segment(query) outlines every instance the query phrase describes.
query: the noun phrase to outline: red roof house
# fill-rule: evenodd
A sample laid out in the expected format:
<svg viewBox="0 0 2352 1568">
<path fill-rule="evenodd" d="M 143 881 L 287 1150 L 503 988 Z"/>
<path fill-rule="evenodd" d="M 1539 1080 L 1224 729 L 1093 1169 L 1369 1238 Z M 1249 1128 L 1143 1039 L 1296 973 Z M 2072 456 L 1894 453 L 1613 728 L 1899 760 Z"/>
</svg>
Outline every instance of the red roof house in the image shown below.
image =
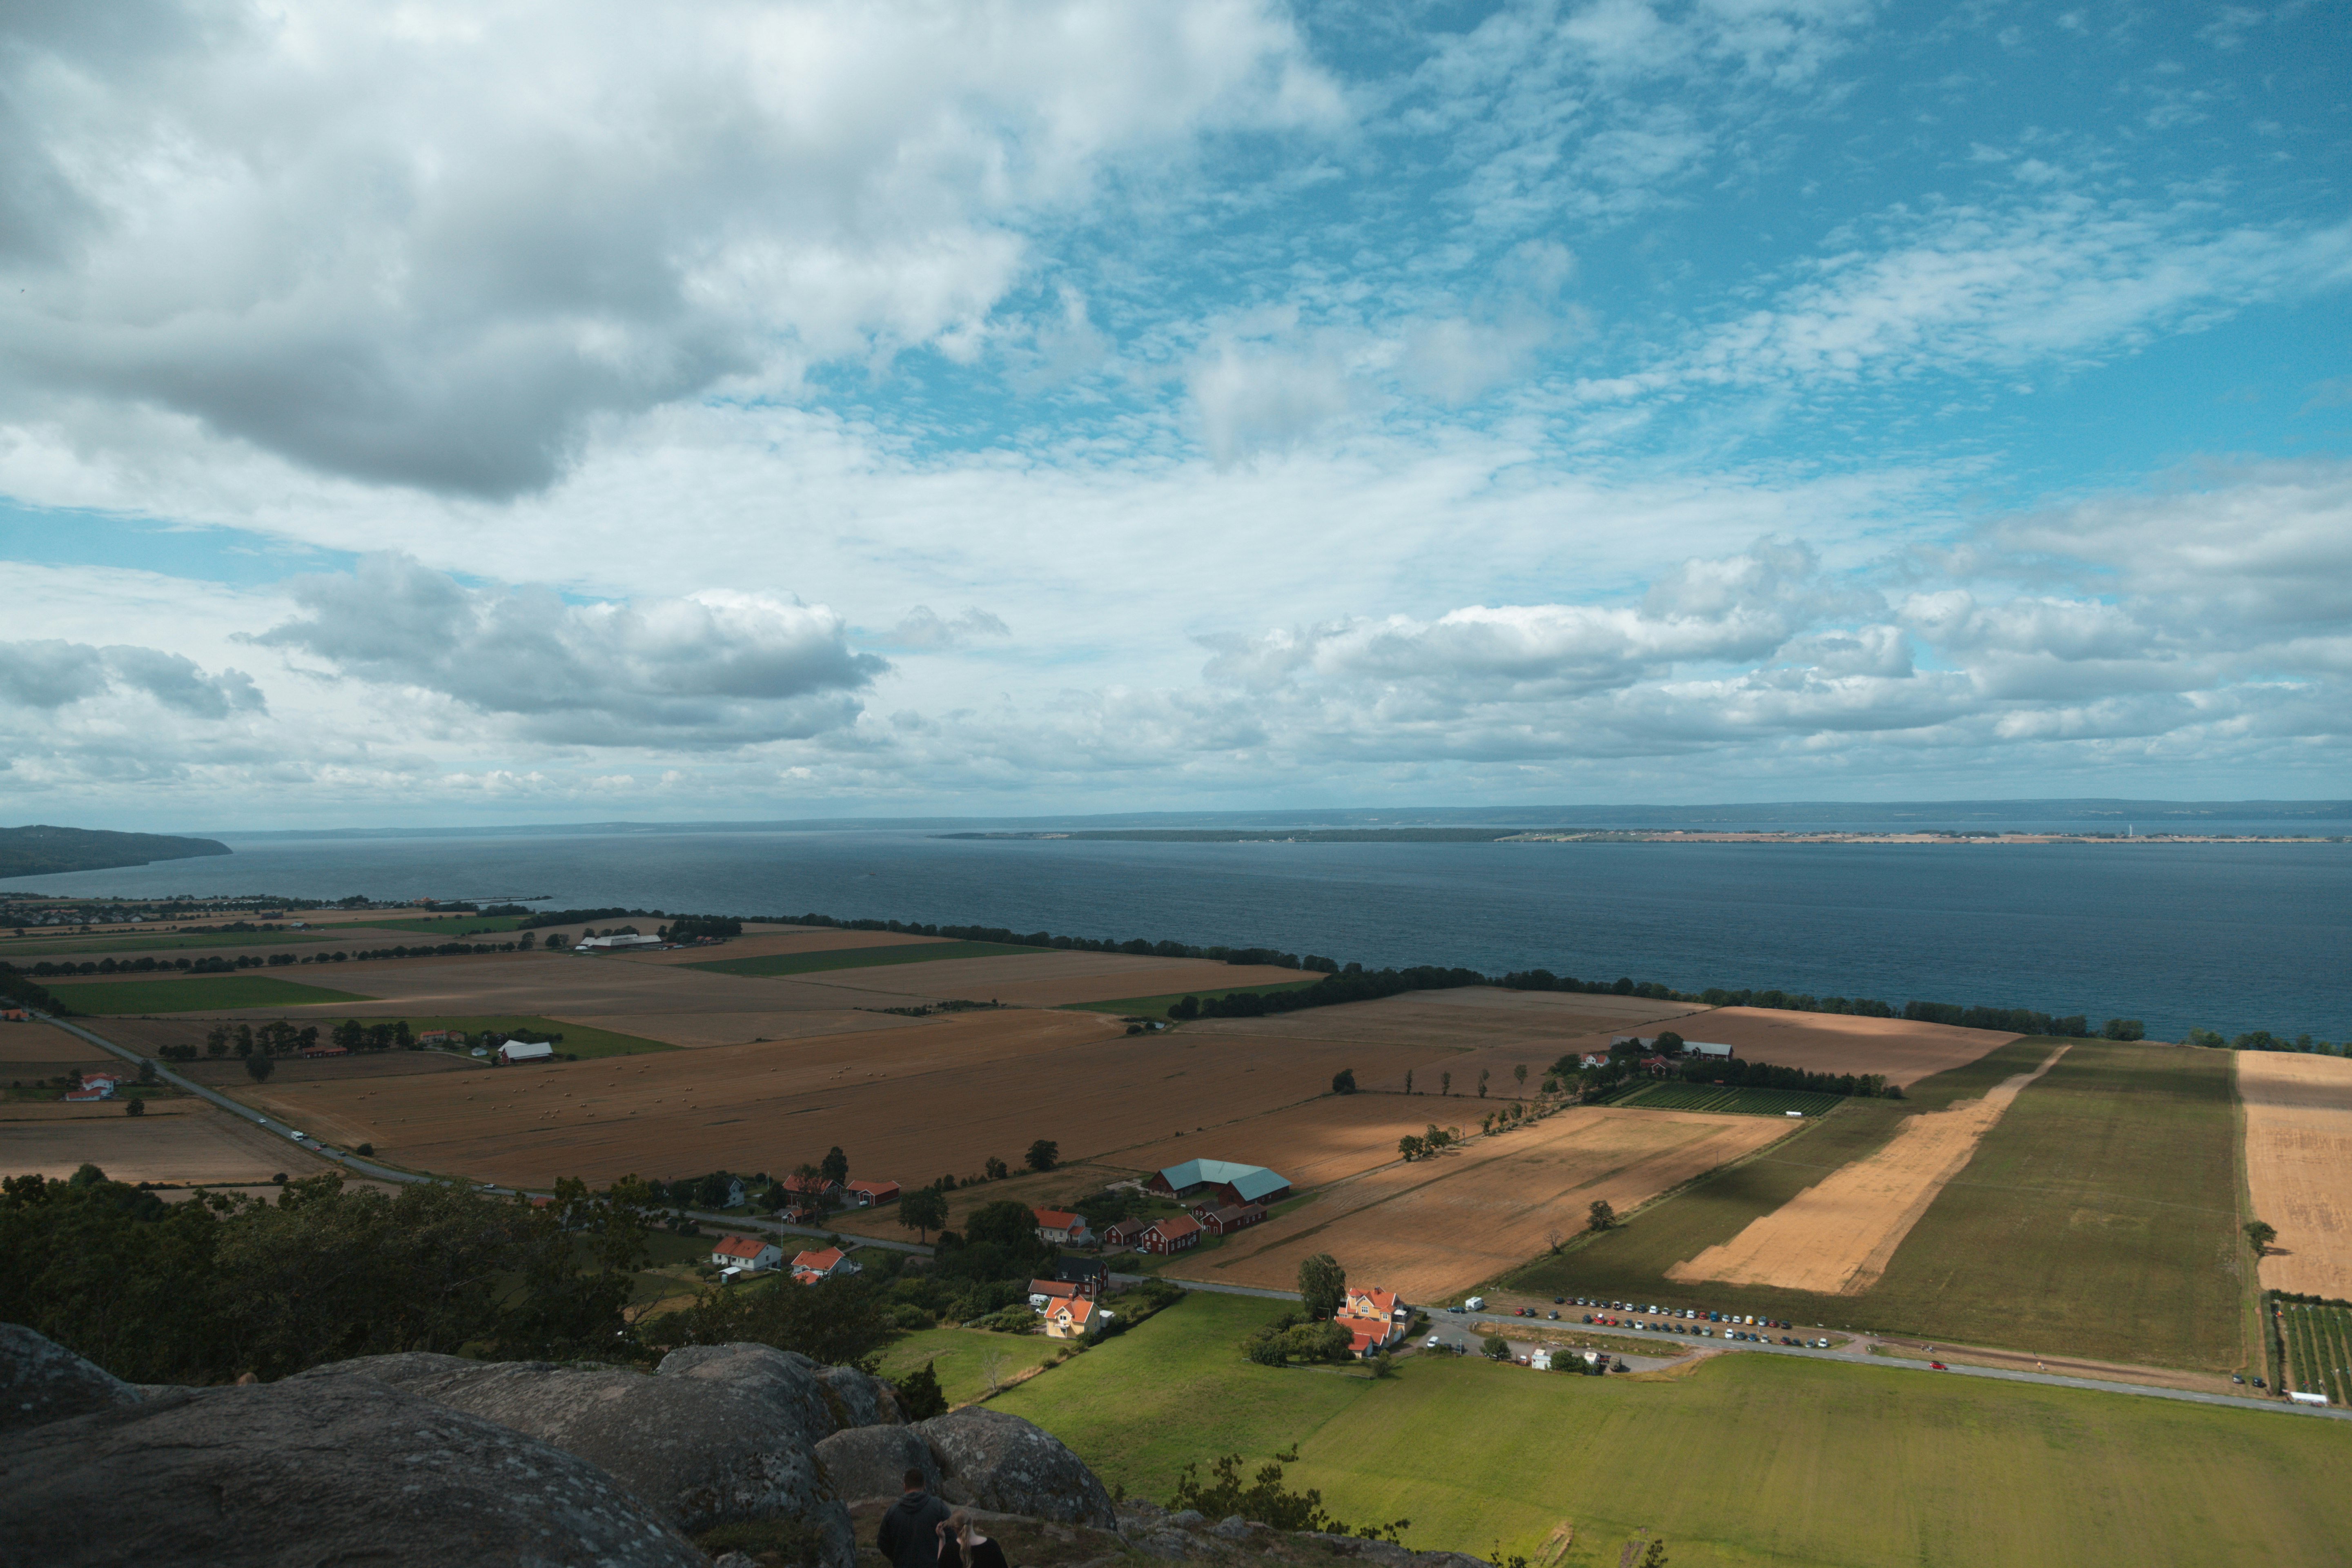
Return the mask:
<svg viewBox="0 0 2352 1568">
<path fill-rule="evenodd" d="M 1138 1238 L 1137 1249 L 1149 1253 L 1169 1255 L 1189 1249 L 1197 1245 L 1203 1232 L 1200 1224 L 1187 1216 L 1179 1215 L 1156 1220 L 1149 1224 Z"/>
<path fill-rule="evenodd" d="M 1084 1216 L 1074 1212 L 1039 1207 L 1033 1210 L 1037 1234 L 1044 1240 L 1054 1245 L 1087 1246 L 1092 1244 L 1093 1238 Z"/>
<path fill-rule="evenodd" d="M 793 1259 L 792 1268 L 796 1279 L 804 1275 L 816 1279 L 859 1272 L 861 1268 L 839 1247 L 828 1247 L 824 1249 L 800 1252 Z"/>
<path fill-rule="evenodd" d="M 900 1184 L 895 1182 L 855 1180 L 844 1184 L 845 1195 L 856 1206 L 874 1206 L 898 1199 L 901 1192 Z"/>
</svg>

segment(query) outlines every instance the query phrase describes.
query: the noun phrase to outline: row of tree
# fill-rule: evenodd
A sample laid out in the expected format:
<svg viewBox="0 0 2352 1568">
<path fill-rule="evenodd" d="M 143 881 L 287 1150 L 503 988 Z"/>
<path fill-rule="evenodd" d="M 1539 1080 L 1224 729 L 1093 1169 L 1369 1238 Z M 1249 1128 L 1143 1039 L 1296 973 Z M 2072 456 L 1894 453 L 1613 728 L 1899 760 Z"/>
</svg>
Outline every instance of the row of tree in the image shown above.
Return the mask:
<svg viewBox="0 0 2352 1568">
<path fill-rule="evenodd" d="M 1200 1017 L 1254 1017 L 1349 1002 L 1372 1000 L 1412 991 L 1453 988 L 1486 984 L 1486 977 L 1475 970 L 1425 967 L 1366 971 L 1360 964 L 1351 963 L 1308 986 L 1273 992 L 1238 992 L 1223 996 L 1185 996 L 1168 1009 L 1170 1017 L 1181 1020 Z"/>
</svg>

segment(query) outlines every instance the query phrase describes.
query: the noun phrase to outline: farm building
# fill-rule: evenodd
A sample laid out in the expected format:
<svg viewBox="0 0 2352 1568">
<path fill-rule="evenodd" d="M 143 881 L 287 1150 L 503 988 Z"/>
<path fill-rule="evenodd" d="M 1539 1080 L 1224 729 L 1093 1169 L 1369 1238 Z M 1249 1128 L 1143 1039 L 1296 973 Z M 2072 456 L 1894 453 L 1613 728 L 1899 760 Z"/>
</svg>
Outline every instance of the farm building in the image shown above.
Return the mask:
<svg viewBox="0 0 2352 1568">
<path fill-rule="evenodd" d="M 1609 1065 L 1609 1057 L 1604 1053 L 1586 1052 L 1579 1059 L 1579 1066 L 1590 1068 L 1605 1067 Z"/>
<path fill-rule="evenodd" d="M 1197 1216 L 1205 1230 L 1221 1237 L 1225 1236 L 1264 1221 L 1267 1216 L 1267 1210 L 1260 1204 L 1251 1203 L 1235 1205 L 1226 1205 L 1197 1211 Z"/>
<path fill-rule="evenodd" d="M 415 1036 L 415 1043 L 422 1047 L 462 1047 L 467 1039 L 464 1032 L 452 1030 L 434 1030 L 420 1033 Z"/>
<path fill-rule="evenodd" d="M 29 1022 L 29 1014 L 22 1008 L 10 1007 L 0 1010 L 0 1021 L 16 1022 Z"/>
<path fill-rule="evenodd" d="M 1055 1275 L 1055 1282 L 1074 1285 L 1079 1295 L 1090 1299 L 1099 1298 L 1106 1287 L 1108 1277 L 1104 1264 L 1097 1258 L 1064 1257 L 1058 1260 Z"/>
<path fill-rule="evenodd" d="M 1110 1315 L 1093 1301 L 1082 1299 L 1072 1299 L 1058 1303 L 1045 1312 L 1045 1332 L 1049 1338 L 1072 1339 L 1082 1337 L 1095 1326 L 1097 1319 L 1106 1319 Z"/>
<path fill-rule="evenodd" d="M 1049 1310 L 1055 1303 L 1079 1298 L 1080 1293 L 1076 1286 L 1065 1281 L 1032 1279 L 1029 1285 L 1028 1300 L 1033 1309 L 1042 1313 Z"/>
<path fill-rule="evenodd" d="M 1139 1236 L 1136 1246 L 1138 1251 L 1169 1256 L 1188 1249 L 1197 1245 L 1203 1231 L 1200 1225 L 1189 1217 L 1179 1215 L 1150 1222 Z"/>
<path fill-rule="evenodd" d="M 331 1043 L 322 1043 L 301 1048 L 298 1055 L 306 1059 L 317 1059 L 347 1057 L 352 1054 L 347 1047 Z"/>
<path fill-rule="evenodd" d="M 68 1102 L 85 1102 L 110 1100 L 113 1097 L 114 1085 L 110 1081 L 91 1088 L 80 1089 L 68 1091 L 62 1098 Z"/>
<path fill-rule="evenodd" d="M 725 1236 L 714 1247 L 709 1258 L 712 1264 L 722 1268 L 734 1268 L 749 1271 L 769 1270 L 777 1268 L 782 1260 L 781 1247 L 756 1237 Z"/>
<path fill-rule="evenodd" d="M 1353 1338 L 1352 1352 L 1360 1358 L 1391 1345 L 1404 1335 L 1410 1312 L 1394 1293 L 1376 1288 L 1350 1287 L 1333 1321 L 1349 1331 Z"/>
<path fill-rule="evenodd" d="M 133 1081 L 129 1075 L 109 1071 L 87 1072 L 79 1074 L 81 1087 L 85 1089 L 95 1088 L 103 1085 L 120 1088 Z"/>
<path fill-rule="evenodd" d="M 792 1268 L 794 1278 L 807 1282 L 830 1277 L 861 1272 L 861 1267 L 838 1247 L 828 1247 L 824 1249 L 799 1253 L 793 1258 Z"/>
<path fill-rule="evenodd" d="M 897 1200 L 902 1192 L 898 1183 L 885 1181 L 853 1180 L 843 1184 L 844 1196 L 849 1204 L 861 1207 L 869 1207 Z"/>
<path fill-rule="evenodd" d="M 1147 1184 L 1148 1191 L 1180 1199 L 1201 1192 L 1213 1192 L 1222 1205 L 1272 1204 L 1290 1195 L 1291 1184 L 1287 1178 L 1261 1166 L 1213 1160 L 1194 1160 L 1157 1172 Z"/>
<path fill-rule="evenodd" d="M 796 1173 L 785 1175 L 778 1184 L 791 1196 L 806 1200 L 816 1205 L 840 1205 L 844 1193 L 843 1185 L 821 1175 L 805 1175 Z"/>
<path fill-rule="evenodd" d="M 1735 1055 L 1734 1049 L 1730 1045 L 1690 1040 L 1685 1040 L 1683 1048 L 1685 1054 L 1706 1058 L 1729 1059 Z"/>
<path fill-rule="evenodd" d="M 576 946 L 574 952 L 593 952 L 657 948 L 667 945 L 661 937 L 632 934 L 618 934 L 586 939 Z"/>
<path fill-rule="evenodd" d="M 1090 1246 L 1094 1238 L 1083 1215 L 1068 1211 L 1037 1207 L 1033 1209 L 1036 1231 L 1041 1239 L 1056 1246 Z"/>
<path fill-rule="evenodd" d="M 1100 1233 L 1102 1242 L 1105 1246 L 1116 1248 L 1133 1247 L 1149 1226 L 1149 1222 L 1141 1219 L 1129 1219 L 1114 1223 Z"/>
<path fill-rule="evenodd" d="M 551 1059 L 554 1054 L 552 1045 L 547 1042 L 533 1042 L 510 1039 L 498 1047 L 495 1058 L 501 1066 L 528 1061 L 542 1061 Z"/>
</svg>

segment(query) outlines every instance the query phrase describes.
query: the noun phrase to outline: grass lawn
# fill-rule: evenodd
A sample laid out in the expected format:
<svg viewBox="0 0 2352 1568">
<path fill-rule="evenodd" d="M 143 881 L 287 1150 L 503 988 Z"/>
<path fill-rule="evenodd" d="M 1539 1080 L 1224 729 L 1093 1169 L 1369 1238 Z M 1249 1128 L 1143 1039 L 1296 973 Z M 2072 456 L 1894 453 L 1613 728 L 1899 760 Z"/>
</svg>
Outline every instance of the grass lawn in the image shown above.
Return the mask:
<svg viewBox="0 0 2352 1568">
<path fill-rule="evenodd" d="M 945 942 L 899 945 L 891 945 L 717 960 L 692 964 L 686 967 L 735 974 L 770 977 L 815 972 L 992 956 L 1050 952 L 1059 950 L 982 942 Z"/>
<path fill-rule="evenodd" d="M 950 1405 L 966 1403 L 985 1393 L 989 1386 L 983 1363 L 992 1355 L 1003 1358 L 996 1373 L 1001 1383 L 1041 1363 L 1064 1348 L 1066 1343 L 1042 1335 L 1014 1335 L 946 1326 L 907 1333 L 893 1341 L 881 1353 L 880 1375 L 891 1381 L 919 1370 L 928 1363 L 934 1364 L 943 1392 Z"/>
<path fill-rule="evenodd" d="M 395 919 L 339 925 L 332 929 L 336 936 L 364 937 L 367 932 L 378 931 L 425 934 L 445 941 L 457 941 L 473 934 L 510 933 L 516 930 L 520 916 L 459 916 L 456 917 Z"/>
<path fill-rule="evenodd" d="M 1174 993 L 1160 995 L 1063 1005 L 1066 1010 L 1086 1010 L 1160 1019 L 1167 1017 L 1169 1007 L 1189 995 L 1203 1001 L 1244 994 L 1262 994 L 1305 988 L 1316 984 L 1322 978 L 1319 974 L 1296 981 L 1237 986 L 1221 989 Z"/>
<path fill-rule="evenodd" d="M 1067 1441 L 1106 1480 L 1163 1500 L 1181 1465 L 1236 1450 L 1252 1465 L 1297 1442 L 1288 1484 L 1319 1489 L 1330 1511 L 1350 1523 L 1411 1518 L 1405 1542 L 1414 1548 L 1535 1553 L 1563 1521 L 1576 1530 L 1564 1565 L 1610 1565 L 1639 1528 L 1665 1539 L 1675 1568 L 1813 1564 L 1868 1568 L 1945 1565 L 2335 1563 L 2352 1531 L 2352 1498 L 2336 1481 L 2352 1461 L 2352 1426 L 2308 1418 L 1871 1366 L 1735 1353 L 1652 1380 L 1546 1374 L 1471 1360 L 1407 1358 L 1392 1380 L 1249 1365 L 1234 1345 L 1275 1303 L 1198 1295 L 995 1401 Z"/>
<path fill-rule="evenodd" d="M 295 931 L 245 931 L 165 933 L 126 935 L 89 933 L 77 937 L 45 937 L 0 941 L 0 962 L 24 962 L 58 952 L 101 955 L 228 946 L 280 946 L 333 940 L 341 933 L 334 931 L 310 929 Z"/>
<path fill-rule="evenodd" d="M 1757 1312 L 1806 1325 L 1872 1330 L 2147 1364 L 2227 1371 L 2238 1363 L 2239 1247 L 2234 1237 L 2235 1125 L 2225 1053 L 2077 1040 L 2056 1067 L 2022 1093 L 1912 1231 L 1875 1288 L 1857 1297 L 1666 1280 L 1665 1268 L 1726 1239 L 1835 1168 L 1880 1148 L 1909 1110 L 1939 1109 L 2037 1065 L 2059 1041 L 2022 1040 L 1914 1087 L 1906 1102 L 1854 1099 L 1767 1152 L 1643 1212 L 1625 1226 L 1513 1272 L 1509 1289 Z"/>
<path fill-rule="evenodd" d="M 421 1033 L 435 1030 L 460 1030 L 469 1035 L 489 1031 L 563 1037 L 554 1047 L 558 1054 L 573 1054 L 584 1059 L 674 1050 L 679 1047 L 665 1043 L 535 1016 L 409 1016 L 411 1032 Z M 362 1023 L 388 1021 L 370 1018 Z"/>
<path fill-rule="evenodd" d="M 61 1004 L 83 1014 L 124 1016 L 236 1009 L 266 1009 L 367 1001 L 373 999 L 356 994 L 314 986 L 251 973 L 153 980 L 56 981 L 49 983 Z"/>
</svg>

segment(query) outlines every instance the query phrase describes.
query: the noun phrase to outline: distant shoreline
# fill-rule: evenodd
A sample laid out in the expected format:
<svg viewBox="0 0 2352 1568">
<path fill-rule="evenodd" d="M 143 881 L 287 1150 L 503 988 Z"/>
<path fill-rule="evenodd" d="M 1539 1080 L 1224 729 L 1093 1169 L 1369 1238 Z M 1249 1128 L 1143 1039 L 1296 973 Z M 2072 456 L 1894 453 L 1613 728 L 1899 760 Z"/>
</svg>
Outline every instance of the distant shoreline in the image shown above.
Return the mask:
<svg viewBox="0 0 2352 1568">
<path fill-rule="evenodd" d="M 1400 828 L 1392 829 L 1252 830 L 1184 829 L 973 831 L 931 835 L 940 839 L 1001 841 L 1076 840 L 1118 842 L 1308 844 L 1322 843 L 1629 843 L 1812 845 L 1833 844 L 1932 845 L 2041 844 L 2333 844 L 2347 842 L 2346 836 L 2095 832 L 2084 833 L 1973 830 L 1879 832 L 1677 829 L 1555 829 Z"/>
</svg>

